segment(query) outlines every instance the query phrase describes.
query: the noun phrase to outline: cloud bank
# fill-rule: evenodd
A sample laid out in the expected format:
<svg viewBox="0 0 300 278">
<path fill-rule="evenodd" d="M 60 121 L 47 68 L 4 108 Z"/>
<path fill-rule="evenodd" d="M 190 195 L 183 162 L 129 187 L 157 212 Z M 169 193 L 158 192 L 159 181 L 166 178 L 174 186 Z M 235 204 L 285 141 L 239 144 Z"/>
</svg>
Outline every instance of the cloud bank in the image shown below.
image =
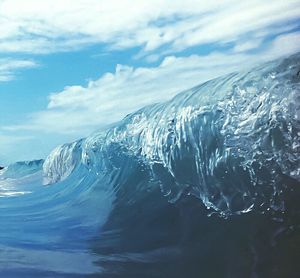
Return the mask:
<svg viewBox="0 0 300 278">
<path fill-rule="evenodd" d="M 300 2 L 296 0 L 275 0 L 271 3 L 267 1 L 254 0 L 248 1 L 226 0 L 221 1 L 213 0 L 209 1 L 197 0 L 154 0 L 148 1 L 120 0 L 42 0 L 0 0 L 0 52 L 50 53 L 60 51 L 68 51 L 81 48 L 91 44 L 102 43 L 108 48 L 119 49 L 141 46 L 143 51 L 148 53 L 161 48 L 167 48 L 169 52 L 181 51 L 186 48 L 209 43 L 223 44 L 240 42 L 250 37 L 257 40 L 263 39 L 267 36 L 278 33 L 278 28 L 284 26 L 288 29 L 293 28 L 295 23 L 300 18 Z"/>
</svg>

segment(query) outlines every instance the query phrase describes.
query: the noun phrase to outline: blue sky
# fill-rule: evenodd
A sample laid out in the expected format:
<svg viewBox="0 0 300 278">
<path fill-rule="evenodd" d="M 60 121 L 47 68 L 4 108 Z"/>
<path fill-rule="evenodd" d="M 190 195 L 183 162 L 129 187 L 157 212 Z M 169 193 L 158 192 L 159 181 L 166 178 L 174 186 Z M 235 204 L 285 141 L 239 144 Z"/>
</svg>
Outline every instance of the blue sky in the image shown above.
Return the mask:
<svg viewBox="0 0 300 278">
<path fill-rule="evenodd" d="M 179 92 L 219 75 L 253 66 L 258 63 L 284 56 L 300 51 L 300 2 L 290 0 L 258 1 L 254 0 L 248 1 L 149 0 L 145 1 L 123 0 L 43 0 L 0 0 L 0 164 L 6 164 L 14 161 L 44 158 L 56 145 L 83 137 L 96 130 L 123 117 L 127 114 L 145 105 L 155 102 L 167 100 Z"/>
</svg>

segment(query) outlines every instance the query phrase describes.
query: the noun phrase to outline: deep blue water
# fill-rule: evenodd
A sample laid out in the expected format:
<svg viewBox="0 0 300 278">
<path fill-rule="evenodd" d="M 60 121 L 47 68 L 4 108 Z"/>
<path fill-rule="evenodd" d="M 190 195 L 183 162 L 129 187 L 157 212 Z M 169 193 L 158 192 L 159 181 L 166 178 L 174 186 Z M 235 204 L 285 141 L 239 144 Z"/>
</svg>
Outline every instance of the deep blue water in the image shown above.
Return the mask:
<svg viewBox="0 0 300 278">
<path fill-rule="evenodd" d="M 9 277 L 195 277 L 299 277 L 300 241 L 300 124 L 299 120 L 300 112 L 300 53 L 287 58 L 268 63 L 242 73 L 234 73 L 207 82 L 184 92 L 167 102 L 148 106 L 128 116 L 108 129 L 97 132 L 84 139 L 57 147 L 44 161 L 20 162 L 9 166 L 0 172 L 0 277 Z"/>
</svg>

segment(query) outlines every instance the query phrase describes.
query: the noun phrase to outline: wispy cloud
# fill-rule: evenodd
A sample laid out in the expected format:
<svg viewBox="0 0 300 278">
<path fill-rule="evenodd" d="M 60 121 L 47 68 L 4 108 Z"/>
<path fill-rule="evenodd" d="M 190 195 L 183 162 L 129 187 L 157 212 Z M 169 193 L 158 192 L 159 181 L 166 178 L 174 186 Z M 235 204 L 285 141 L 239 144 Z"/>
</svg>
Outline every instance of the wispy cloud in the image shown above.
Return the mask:
<svg viewBox="0 0 300 278">
<path fill-rule="evenodd" d="M 15 78 L 15 75 L 16 71 L 24 69 L 33 68 L 38 66 L 39 65 L 35 62 L 30 60 L 25 60 L 7 59 L 0 59 L 0 82 L 9 81 L 10 81 Z"/>
<path fill-rule="evenodd" d="M 1 28 L 0 41 L 0 52 L 16 52 L 45 53 L 77 49 L 90 44 L 103 43 L 106 47 L 122 49 L 132 47 L 141 46 L 144 52 L 150 52 L 162 47 L 166 47 L 172 52 L 180 51 L 190 47 L 208 43 L 215 43 L 222 44 L 230 42 L 239 43 L 248 33 L 248 36 L 269 35 L 280 26 L 288 26 L 292 28 L 291 22 L 297 22 L 300 16 L 300 2 L 296 0 L 275 0 L 271 3 L 257 0 L 247 1 L 228 0 L 222 1 L 185 0 L 183 4 L 182 0 L 154 0 L 148 1 L 120 0 L 67 0 L 63 1 L 57 0 L 0 0 L 0 24 Z"/>
<path fill-rule="evenodd" d="M 290 34 L 279 36 L 262 51 L 254 54 L 249 54 L 232 52 L 222 53 L 216 52 L 206 56 L 192 55 L 188 57 L 178 57 L 172 56 L 166 57 L 159 66 L 148 68 L 143 67 L 135 68 L 118 64 L 114 73 L 106 73 L 98 79 L 89 82 L 87 86 L 68 86 L 62 91 L 50 95 L 47 109 L 31 115 L 27 121 L 21 125 L 4 127 L 5 131 L 28 130 L 51 133 L 71 133 L 82 136 L 100 127 L 118 120 L 137 109 L 148 104 L 165 100 L 175 95 L 179 92 L 207 80 L 226 73 L 242 69 L 261 62 L 300 51 L 300 31 Z"/>
<path fill-rule="evenodd" d="M 228 0 L 221 1 L 185 0 L 183 5 L 182 0 L 156 0 L 146 1 L 124 0 L 67 0 L 63 1 L 57 0 L 0 0 L 0 54 L 9 56 L 15 53 L 30 55 L 79 50 L 90 45 L 99 45 L 99 55 L 103 49 L 107 51 L 122 50 L 138 46 L 139 52 L 132 58 L 139 59 L 144 58 L 147 62 L 152 63 L 171 55 L 180 55 L 180 52 L 192 47 L 197 47 L 208 44 L 215 44 L 220 46 L 229 45 L 232 50 L 238 52 L 244 52 L 258 48 L 270 37 L 290 32 L 300 27 L 300 2 L 296 0 L 274 0 L 271 4 L 265 1 L 255 0 L 248 1 Z M 17 61 L 9 59 L 0 59 L 0 81 L 8 81 L 14 78 L 16 69 L 35 67 L 34 61 L 26 60 Z"/>
</svg>

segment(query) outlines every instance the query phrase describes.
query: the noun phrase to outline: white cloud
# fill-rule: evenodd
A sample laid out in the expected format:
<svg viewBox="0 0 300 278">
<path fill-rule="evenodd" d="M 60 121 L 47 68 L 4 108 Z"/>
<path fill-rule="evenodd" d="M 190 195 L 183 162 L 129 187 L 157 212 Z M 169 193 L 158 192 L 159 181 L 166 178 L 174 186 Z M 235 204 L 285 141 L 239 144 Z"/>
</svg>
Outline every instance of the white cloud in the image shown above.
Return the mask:
<svg viewBox="0 0 300 278">
<path fill-rule="evenodd" d="M 255 39 L 251 40 L 248 40 L 239 44 L 236 44 L 234 48 L 233 49 L 234 52 L 243 52 L 248 50 L 252 50 L 257 48 L 261 45 L 262 41 L 261 39 Z"/>
<path fill-rule="evenodd" d="M 192 46 L 208 43 L 225 43 L 229 41 L 239 41 L 247 33 L 263 33 L 267 29 L 266 35 L 275 32 L 277 28 L 270 29 L 271 26 L 284 26 L 293 21 L 297 21 L 300 16 L 300 3 L 296 0 L 275 0 L 271 3 L 257 0 L 246 1 L 228 0 L 221 1 L 185 0 L 156 0 L 146 1 L 124 0 L 61 0 L 0 0 L 0 52 L 16 52 L 45 53 L 77 49 L 90 44 L 101 43 L 113 48 L 124 48 L 142 46 L 145 52 L 151 52 L 162 46 L 167 46 L 170 51 L 179 51 Z"/>
<path fill-rule="evenodd" d="M 279 57 L 283 55 L 289 55 L 297 52 L 300 51 L 300 32 L 296 32 L 292 33 L 281 35 L 275 38 L 272 49 L 270 49 L 270 52 L 266 54 L 267 59 L 268 58 Z"/>
<path fill-rule="evenodd" d="M 9 81 L 15 78 L 15 72 L 18 70 L 26 69 L 36 67 L 39 65 L 33 61 L 29 60 L 25 60 L 7 59 L 0 59 L 0 82 L 7 81 Z"/>
<path fill-rule="evenodd" d="M 254 54 L 237 53 L 233 52 L 223 53 L 215 53 L 205 56 L 192 55 L 188 57 L 178 57 L 172 56 L 166 57 L 159 66 L 148 68 L 143 67 L 135 68 L 118 64 L 114 73 L 106 73 L 97 80 L 89 82 L 87 86 L 68 86 L 62 91 L 50 95 L 47 109 L 31 115 L 25 124 L 5 127 L 6 131 L 27 130 L 35 130 L 41 132 L 64 134 L 70 133 L 82 136 L 100 127 L 113 122 L 119 120 L 127 114 L 150 103 L 166 100 L 182 91 L 207 80 L 226 73 L 242 69 L 261 62 L 300 51 L 300 32 L 296 32 L 277 37 L 265 50 Z"/>
<path fill-rule="evenodd" d="M 238 41 L 238 39 L 248 33 L 260 32 L 272 25 L 297 19 L 300 15 L 300 6 L 298 1 L 274 1 L 271 6 L 270 3 L 265 1 L 240 1 L 240 3 L 236 5 L 232 5 L 225 9 L 206 17 L 204 21 L 193 31 L 185 32 L 182 37 L 174 41 L 174 46 L 179 49 L 183 49 L 187 47 L 206 43 L 217 42 L 223 42 Z M 270 31 L 269 29 L 268 35 L 270 35 Z"/>
<path fill-rule="evenodd" d="M 29 120 L 25 125 L 5 127 L 5 129 L 10 131 L 22 129 L 43 131 L 53 133 L 77 133 L 82 136 L 104 125 L 119 120 L 127 114 L 145 105 L 155 102 L 166 100 L 183 90 L 211 78 L 215 77 L 228 71 L 238 69 L 240 61 L 246 61 L 247 57 L 240 56 L 224 55 L 218 53 L 203 57 L 195 55 L 183 58 L 178 58 L 174 56 L 167 57 L 158 67 L 146 68 L 135 68 L 123 65 L 117 65 L 115 73 L 107 73 L 95 81 L 90 81 L 86 87 L 80 86 L 71 86 L 67 87 L 61 92 L 50 95 L 48 107 L 46 110 L 31 115 Z"/>
</svg>

